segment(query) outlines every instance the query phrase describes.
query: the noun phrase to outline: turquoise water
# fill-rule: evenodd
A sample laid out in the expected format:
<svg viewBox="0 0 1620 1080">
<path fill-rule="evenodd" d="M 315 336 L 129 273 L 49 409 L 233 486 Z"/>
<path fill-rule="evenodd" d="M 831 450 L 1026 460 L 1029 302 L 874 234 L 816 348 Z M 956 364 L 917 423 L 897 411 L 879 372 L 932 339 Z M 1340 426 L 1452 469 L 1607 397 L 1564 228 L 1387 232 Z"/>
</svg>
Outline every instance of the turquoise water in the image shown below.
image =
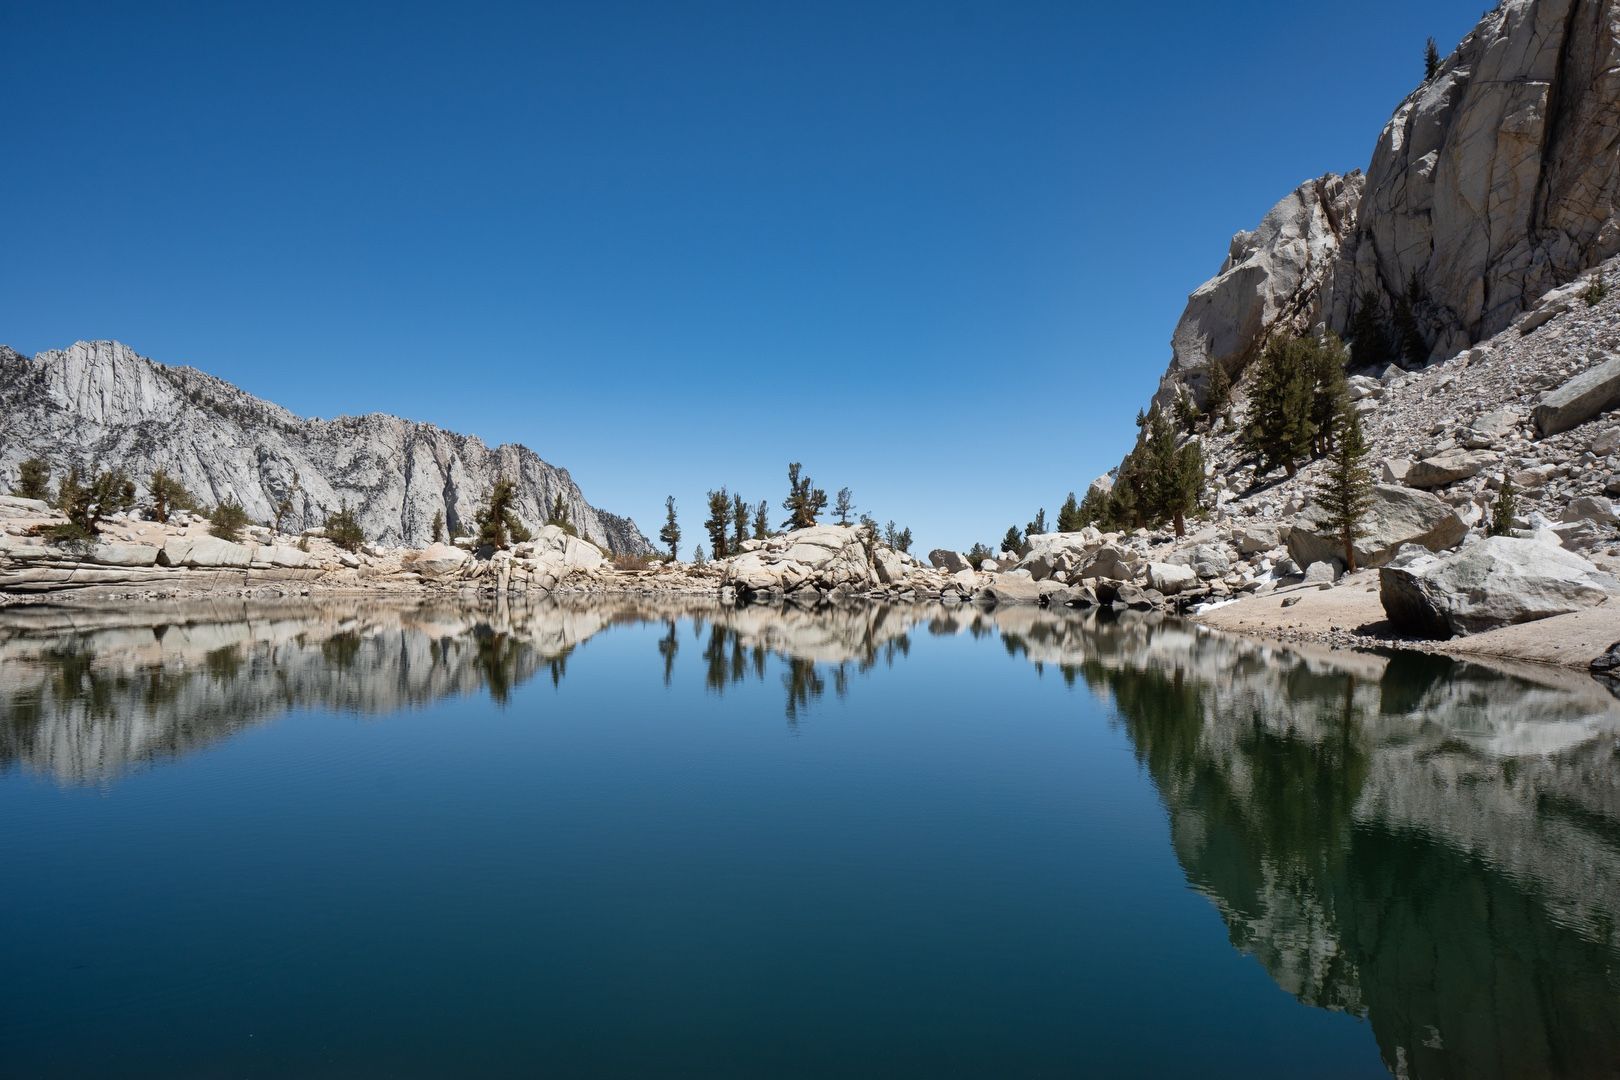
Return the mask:
<svg viewBox="0 0 1620 1080">
<path fill-rule="evenodd" d="M 0 1071 L 9 1076 L 1045 1076 L 1096 1075 L 1516 1077 L 1620 1075 L 1620 713 L 1597 685 L 1402 656 L 1299 654 L 1144 618 L 1107 621 L 1035 612 L 863 607 L 823 613 L 606 602 L 522 609 L 253 607 L 0 612 L 0 860 L 6 916 L 0 935 Z"/>
</svg>

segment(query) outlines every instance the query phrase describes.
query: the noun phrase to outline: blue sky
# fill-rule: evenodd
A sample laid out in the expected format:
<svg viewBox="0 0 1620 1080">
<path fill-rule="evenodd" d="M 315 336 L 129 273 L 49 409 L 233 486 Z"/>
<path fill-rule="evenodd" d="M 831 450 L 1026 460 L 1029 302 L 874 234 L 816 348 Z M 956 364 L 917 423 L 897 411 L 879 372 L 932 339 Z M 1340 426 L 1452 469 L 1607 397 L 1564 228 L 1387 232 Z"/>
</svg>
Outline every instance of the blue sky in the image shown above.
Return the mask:
<svg viewBox="0 0 1620 1080">
<path fill-rule="evenodd" d="M 1419 78 L 1426 35 L 1448 52 L 1480 15 L 1481 2 L 1370 0 L 1354 9 L 1302 3 L 1095 5 L 1072 3 L 287 4 L 0 4 L 0 132 L 5 150 L 0 339 L 29 354 L 82 339 L 115 338 L 164 363 L 190 363 L 309 416 L 386 411 L 529 447 L 571 471 L 593 503 L 632 516 L 652 536 L 672 492 L 695 539 L 705 489 L 721 485 L 779 504 L 793 459 L 830 492 L 848 484 L 861 508 L 912 527 L 923 548 L 994 539 L 1117 462 L 1169 356 L 1168 337 L 1189 292 L 1218 269 L 1230 238 L 1305 178 L 1365 166 L 1382 123 Z"/>
</svg>

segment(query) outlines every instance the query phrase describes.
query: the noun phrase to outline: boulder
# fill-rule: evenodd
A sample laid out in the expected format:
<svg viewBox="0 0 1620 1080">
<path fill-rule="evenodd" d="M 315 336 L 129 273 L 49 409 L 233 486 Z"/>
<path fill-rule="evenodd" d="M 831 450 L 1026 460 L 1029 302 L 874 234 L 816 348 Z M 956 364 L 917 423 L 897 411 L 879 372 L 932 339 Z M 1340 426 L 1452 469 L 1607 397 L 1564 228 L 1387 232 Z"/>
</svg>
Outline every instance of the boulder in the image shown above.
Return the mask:
<svg viewBox="0 0 1620 1080">
<path fill-rule="evenodd" d="M 1529 622 L 1588 608 L 1605 602 L 1620 586 L 1581 556 L 1538 541 L 1501 536 L 1488 538 L 1450 554 L 1383 568 L 1380 575 L 1380 595 L 1387 617 L 1399 628 L 1438 638 L 1476 633 L 1507 625 Z"/>
<path fill-rule="evenodd" d="M 1608 499 L 1591 496 L 1583 496 L 1574 499 L 1570 502 L 1561 516 L 1563 522 L 1575 522 L 1586 521 L 1604 525 L 1620 525 L 1620 515 L 1616 515 L 1615 504 Z"/>
<path fill-rule="evenodd" d="M 1431 489 L 1445 486 L 1477 475 L 1496 461 L 1496 455 L 1483 451 L 1474 451 L 1454 449 L 1419 461 L 1411 465 L 1404 477 L 1404 484 L 1409 487 L 1421 489 Z"/>
<path fill-rule="evenodd" d="M 1191 567 L 1177 564 L 1153 562 L 1148 564 L 1147 582 L 1150 587 L 1166 595 L 1174 595 L 1195 586 L 1198 581 L 1198 574 Z"/>
<path fill-rule="evenodd" d="M 1575 377 L 1542 398 L 1532 411 L 1532 419 L 1542 437 L 1569 430 L 1620 404 L 1620 356 L 1609 360 Z"/>
<path fill-rule="evenodd" d="M 928 553 L 929 564 L 952 575 L 970 567 L 962 553 L 946 549 L 934 549 Z"/>
<path fill-rule="evenodd" d="M 1384 460 L 1381 467 L 1382 483 L 1396 485 L 1404 483 L 1414 464 L 1409 458 L 1390 458 Z"/>
<path fill-rule="evenodd" d="M 1118 548 L 1109 545 L 1101 548 L 1093 554 L 1090 560 L 1082 569 L 1079 576 L 1082 580 L 1098 578 L 1129 579 L 1132 575 L 1126 554 Z"/>
<path fill-rule="evenodd" d="M 46 501 L 10 495 L 0 495 L 0 510 L 6 511 L 12 516 L 30 516 L 37 515 L 43 517 L 49 516 L 55 511 Z"/>
<path fill-rule="evenodd" d="M 1322 561 L 1312 563 L 1305 568 L 1303 585 L 1323 587 L 1331 586 L 1338 578 L 1341 572 L 1339 564 L 1335 561 Z"/>
<path fill-rule="evenodd" d="M 421 551 L 410 565 L 420 574 L 435 577 L 448 576 L 462 567 L 471 557 L 469 553 L 454 545 L 442 543 L 433 543 Z"/>
<path fill-rule="evenodd" d="M 252 550 L 245 546 L 209 535 L 172 537 L 165 544 L 158 557 L 157 564 L 170 567 L 209 568 L 248 568 L 253 562 Z"/>
<path fill-rule="evenodd" d="M 997 576 L 991 585 L 979 591 L 975 598 L 976 602 L 989 606 L 1039 603 L 1041 598 L 1041 587 L 1030 577 L 1015 572 Z"/>
<path fill-rule="evenodd" d="M 130 567 L 151 567 L 157 564 L 160 551 L 156 546 L 130 543 L 96 543 L 89 552 L 86 561 L 105 566 Z"/>
<path fill-rule="evenodd" d="M 1372 504 L 1363 520 L 1364 534 L 1353 543 L 1359 567 L 1377 567 L 1389 562 L 1401 545 L 1415 543 L 1434 552 L 1454 547 L 1467 535 L 1468 527 L 1453 509 L 1432 493 L 1391 485 L 1375 485 Z M 1300 566 L 1343 558 L 1343 546 L 1338 534 L 1325 525 L 1320 504 L 1308 505 L 1295 520 L 1286 540 L 1291 557 Z"/>
<path fill-rule="evenodd" d="M 1232 541 L 1241 555 L 1247 556 L 1272 550 L 1281 545 L 1281 536 L 1277 526 L 1270 523 L 1251 523 L 1235 527 L 1232 531 Z"/>
<path fill-rule="evenodd" d="M 1218 546 L 1210 544 L 1202 544 L 1195 547 L 1191 553 L 1190 560 L 1192 568 L 1199 578 L 1207 580 L 1223 577 L 1231 570 L 1231 560 L 1223 549 Z"/>
</svg>

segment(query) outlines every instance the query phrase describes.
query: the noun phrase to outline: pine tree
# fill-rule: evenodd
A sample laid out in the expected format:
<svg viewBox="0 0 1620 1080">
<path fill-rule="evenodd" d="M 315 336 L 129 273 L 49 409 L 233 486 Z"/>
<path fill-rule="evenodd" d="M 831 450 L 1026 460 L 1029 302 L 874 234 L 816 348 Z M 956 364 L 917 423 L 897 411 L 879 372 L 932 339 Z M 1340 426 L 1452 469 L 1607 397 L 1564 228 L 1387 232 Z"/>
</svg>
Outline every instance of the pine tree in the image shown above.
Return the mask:
<svg viewBox="0 0 1620 1080">
<path fill-rule="evenodd" d="M 1244 432 L 1245 446 L 1261 458 L 1257 475 L 1263 475 L 1281 466 L 1290 478 L 1295 475 L 1300 462 L 1311 455 L 1315 429 L 1311 418 L 1314 386 L 1311 374 L 1316 352 L 1314 344 L 1299 337 L 1275 341 L 1267 346 L 1259 363 Z"/>
<path fill-rule="evenodd" d="M 1196 404 L 1187 392 L 1186 387 L 1180 387 L 1178 391 L 1173 406 L 1178 428 L 1185 434 L 1190 435 L 1194 433 L 1201 418 L 1201 414 Z"/>
<path fill-rule="evenodd" d="M 485 507 L 476 513 L 477 545 L 498 550 L 506 548 L 515 542 L 525 542 L 528 533 L 516 516 L 514 508 L 517 494 L 515 484 L 502 476 L 494 484 Z"/>
<path fill-rule="evenodd" d="M 326 538 L 339 547 L 352 553 L 358 551 L 364 541 L 364 534 L 358 519 L 345 500 L 341 503 L 338 511 L 327 516 L 324 528 Z M 517 524 L 514 517 L 508 526 Z M 497 481 L 497 489 L 502 481 Z"/>
<path fill-rule="evenodd" d="M 976 542 L 966 554 L 966 559 L 970 566 L 977 570 L 984 560 L 993 558 L 994 554 L 985 544 Z"/>
<path fill-rule="evenodd" d="M 1057 532 L 1062 533 L 1071 533 L 1080 531 L 1086 524 L 1081 515 L 1081 510 L 1076 498 L 1075 493 L 1071 491 L 1060 508 L 1057 518 Z"/>
<path fill-rule="evenodd" d="M 843 487 L 838 491 L 834 505 L 833 512 L 837 516 L 839 525 L 847 527 L 850 523 L 850 517 L 854 510 L 851 488 Z"/>
<path fill-rule="evenodd" d="M 430 526 L 431 540 L 435 544 L 444 542 L 445 537 L 445 522 L 443 510 L 436 510 Z"/>
<path fill-rule="evenodd" d="M 276 505 L 273 526 L 274 531 L 278 533 L 282 532 L 284 523 L 293 511 L 295 498 L 301 489 L 299 474 L 295 471 L 292 477 L 291 485 Z"/>
<path fill-rule="evenodd" d="M 195 501 L 184 485 L 160 468 L 153 471 L 147 483 L 153 520 L 166 525 L 175 511 L 188 511 L 195 508 Z"/>
<path fill-rule="evenodd" d="M 808 476 L 801 477 L 802 464 L 795 462 L 788 465 L 790 492 L 782 507 L 789 511 L 789 517 L 783 524 L 783 528 L 793 530 L 811 527 L 816 524 L 818 515 L 827 507 L 827 496 L 824 490 L 814 487 L 813 482 Z"/>
<path fill-rule="evenodd" d="M 666 521 L 659 533 L 659 540 L 670 548 L 670 561 L 678 561 L 678 550 L 681 539 L 681 530 L 678 523 L 677 516 L 676 502 L 673 495 L 668 495 L 666 499 Z"/>
<path fill-rule="evenodd" d="M 1488 531 L 1490 536 L 1502 536 L 1511 534 L 1516 525 L 1517 511 L 1516 489 L 1510 476 L 1504 476 L 1493 507 L 1492 516 Z"/>
<path fill-rule="evenodd" d="M 545 525 L 558 527 L 569 535 L 578 537 L 577 529 L 572 525 L 566 502 L 562 493 L 558 492 L 554 497 Z"/>
<path fill-rule="evenodd" d="M 750 512 L 750 506 L 739 493 L 733 497 L 733 525 L 734 529 L 732 550 L 740 553 L 744 541 L 749 538 Z"/>
<path fill-rule="evenodd" d="M 1351 352 L 1355 363 L 1361 367 L 1380 368 L 1388 364 L 1394 357 L 1388 329 L 1381 316 L 1381 302 L 1379 293 L 1371 288 L 1362 291 L 1358 299 L 1356 312 L 1349 327 Z"/>
<path fill-rule="evenodd" d="M 19 479 L 16 487 L 12 489 L 11 495 L 17 497 L 45 501 L 50 500 L 49 490 L 50 470 L 46 461 L 37 457 L 23 460 L 19 466 Z"/>
<path fill-rule="evenodd" d="M 1033 520 L 1027 523 L 1025 531 L 1026 537 L 1045 534 L 1048 530 L 1046 516 L 1044 508 L 1040 508 Z"/>
<path fill-rule="evenodd" d="M 1205 411 L 1212 419 L 1212 426 L 1221 422 L 1230 422 L 1232 383 L 1224 364 L 1212 360 L 1207 381 Z"/>
<path fill-rule="evenodd" d="M 896 547 L 899 531 L 895 522 L 891 519 L 884 527 L 883 532 L 883 540 L 885 544 L 892 548 Z"/>
<path fill-rule="evenodd" d="M 1353 571 L 1357 568 L 1354 545 L 1356 539 L 1365 534 L 1363 520 L 1372 503 L 1373 493 L 1373 478 L 1365 462 L 1368 451 L 1363 435 L 1358 414 L 1351 406 L 1347 396 L 1341 396 L 1335 416 L 1334 447 L 1317 487 L 1316 498 L 1325 511 L 1325 524 L 1338 534 L 1342 543 L 1346 570 Z"/>
<path fill-rule="evenodd" d="M 1102 527 L 1111 525 L 1112 521 L 1110 502 L 1110 496 L 1099 489 L 1088 489 L 1088 493 L 1080 503 L 1078 519 L 1081 529 L 1088 525 Z"/>
<path fill-rule="evenodd" d="M 1312 456 L 1322 457 L 1332 448 L 1335 435 L 1335 420 L 1343 398 L 1347 397 L 1348 391 L 1345 369 L 1347 358 L 1341 341 L 1331 332 L 1314 343 L 1310 366 L 1312 390 L 1311 422 L 1313 427 L 1312 442 Z"/>
<path fill-rule="evenodd" d="M 1432 80 L 1438 72 L 1441 60 L 1434 37 L 1429 37 L 1426 42 L 1425 53 L 1425 82 Z"/>
<path fill-rule="evenodd" d="M 1396 301 L 1394 320 L 1395 337 L 1394 348 L 1404 366 L 1420 366 L 1428 360 L 1429 346 L 1423 335 L 1417 313 L 1418 306 L 1423 302 L 1425 294 L 1415 272 L 1409 277 L 1406 290 Z"/>
<path fill-rule="evenodd" d="M 223 500 L 211 511 L 209 531 L 214 536 L 234 543 L 241 540 L 243 530 L 249 522 L 247 513 L 240 503 L 232 500 Z"/>
<path fill-rule="evenodd" d="M 694 547 L 692 558 L 693 565 L 702 566 L 707 562 L 703 546 L 699 544 Z"/>
<path fill-rule="evenodd" d="M 57 496 L 57 507 L 70 519 L 67 523 L 53 527 L 46 533 L 53 542 L 87 542 L 95 539 L 100 522 L 106 517 L 131 510 L 135 503 L 135 485 L 123 470 L 117 468 L 96 473 L 88 483 L 84 482 L 80 471 L 75 465 L 63 480 Z"/>
<path fill-rule="evenodd" d="M 731 507 L 731 498 L 727 489 L 723 487 L 717 490 L 710 490 L 707 496 L 708 516 L 703 523 L 709 538 L 712 555 L 716 560 L 726 558 L 728 554 L 728 529 L 730 525 Z"/>
<path fill-rule="evenodd" d="M 1027 552 L 1025 539 L 1016 526 L 1009 527 L 1002 541 L 1002 549 L 1020 557 Z"/>
<path fill-rule="evenodd" d="M 762 499 L 755 507 L 753 522 L 753 539 L 760 540 L 768 539 L 769 533 L 769 510 L 768 503 Z"/>
<path fill-rule="evenodd" d="M 1201 449 L 1196 439 L 1178 447 L 1175 432 L 1161 412 L 1155 409 L 1149 420 L 1148 434 L 1140 450 L 1139 459 L 1143 470 L 1147 473 L 1146 500 L 1142 508 L 1146 520 L 1154 526 L 1171 520 L 1178 537 L 1185 535 L 1185 519 L 1197 506 L 1204 482 L 1204 467 Z"/>
<path fill-rule="evenodd" d="M 895 549 L 903 553 L 909 553 L 913 540 L 912 533 L 908 526 L 900 530 L 896 537 L 893 545 Z"/>
</svg>

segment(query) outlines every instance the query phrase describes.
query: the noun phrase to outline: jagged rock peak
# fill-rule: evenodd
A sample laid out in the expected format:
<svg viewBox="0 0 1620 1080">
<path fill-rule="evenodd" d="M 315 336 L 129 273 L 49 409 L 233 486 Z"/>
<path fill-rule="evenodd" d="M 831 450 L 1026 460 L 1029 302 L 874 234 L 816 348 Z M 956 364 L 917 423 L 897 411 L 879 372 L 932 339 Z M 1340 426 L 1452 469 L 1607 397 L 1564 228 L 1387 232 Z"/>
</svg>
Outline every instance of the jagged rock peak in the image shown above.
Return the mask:
<svg viewBox="0 0 1620 1080">
<path fill-rule="evenodd" d="M 369 538 L 384 544 L 427 542 L 435 513 L 443 513 L 448 528 L 471 526 L 475 512 L 496 478 L 505 475 L 518 485 L 517 513 L 533 527 L 542 523 L 559 494 L 581 536 L 621 554 L 651 551 L 651 545 L 630 520 L 592 508 L 566 470 L 551 466 L 526 447 L 509 443 L 490 449 L 478 438 L 383 414 L 331 419 L 304 418 L 194 368 L 160 365 L 118 342 L 97 340 L 41 353 L 32 360 L 0 345 L 0 487 L 15 479 L 20 461 L 43 456 L 58 473 L 73 465 L 89 468 L 123 465 L 142 485 L 154 468 L 166 469 L 205 503 L 238 500 L 253 520 L 270 520 L 282 498 L 292 499 L 291 527 L 314 527 L 345 502 L 356 511 Z"/>
</svg>

